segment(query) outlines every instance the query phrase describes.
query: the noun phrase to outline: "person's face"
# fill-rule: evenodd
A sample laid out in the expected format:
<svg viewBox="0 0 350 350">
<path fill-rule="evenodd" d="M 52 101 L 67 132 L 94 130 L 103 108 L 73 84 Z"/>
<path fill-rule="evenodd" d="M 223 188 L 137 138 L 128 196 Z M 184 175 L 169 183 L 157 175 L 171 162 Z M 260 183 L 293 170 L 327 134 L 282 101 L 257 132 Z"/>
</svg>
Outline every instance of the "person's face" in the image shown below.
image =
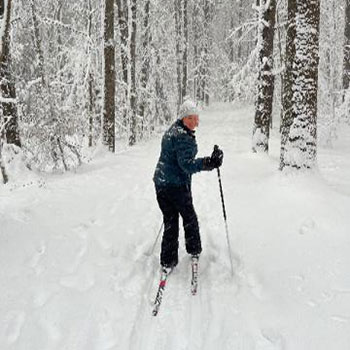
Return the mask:
<svg viewBox="0 0 350 350">
<path fill-rule="evenodd" d="M 199 116 L 194 114 L 195 115 L 190 115 L 183 118 L 183 122 L 185 126 L 191 130 L 194 130 L 199 124 Z"/>
</svg>

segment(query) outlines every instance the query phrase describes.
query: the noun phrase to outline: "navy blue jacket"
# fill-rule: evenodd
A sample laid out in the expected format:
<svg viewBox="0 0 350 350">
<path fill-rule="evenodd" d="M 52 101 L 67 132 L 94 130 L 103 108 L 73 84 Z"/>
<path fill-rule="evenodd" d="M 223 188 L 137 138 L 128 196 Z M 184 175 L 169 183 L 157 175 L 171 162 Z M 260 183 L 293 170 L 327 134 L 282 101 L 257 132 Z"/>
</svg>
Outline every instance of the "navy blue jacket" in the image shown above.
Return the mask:
<svg viewBox="0 0 350 350">
<path fill-rule="evenodd" d="M 182 120 L 177 120 L 165 133 L 162 139 L 160 157 L 157 164 L 153 179 L 156 186 L 177 186 L 186 185 L 191 183 L 191 175 L 195 173 L 203 170 L 203 158 L 195 158 L 198 151 L 197 145 L 194 132 L 189 129 L 183 124 Z"/>
</svg>

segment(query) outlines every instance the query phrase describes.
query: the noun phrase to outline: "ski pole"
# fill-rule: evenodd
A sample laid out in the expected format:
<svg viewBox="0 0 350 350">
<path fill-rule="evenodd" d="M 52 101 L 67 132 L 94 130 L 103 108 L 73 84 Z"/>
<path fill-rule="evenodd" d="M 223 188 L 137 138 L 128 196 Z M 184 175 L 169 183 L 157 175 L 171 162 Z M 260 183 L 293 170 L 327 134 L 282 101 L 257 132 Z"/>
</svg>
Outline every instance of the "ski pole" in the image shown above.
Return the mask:
<svg viewBox="0 0 350 350">
<path fill-rule="evenodd" d="M 164 222 L 162 222 L 161 226 L 155 240 L 149 255 L 153 255 L 154 251 L 158 241 L 163 228 Z"/>
<path fill-rule="evenodd" d="M 232 255 L 230 242 L 228 228 L 226 211 L 225 206 L 223 191 L 222 186 L 220 170 L 221 169 L 217 168 L 218 179 L 219 183 L 221 199 L 223 211 L 223 215 L 225 223 L 226 235 L 228 247 L 230 263 L 231 265 L 231 271 L 232 277 L 234 273 L 233 268 Z M 214 149 L 218 148 L 217 144 L 216 146 L 215 144 Z"/>
</svg>

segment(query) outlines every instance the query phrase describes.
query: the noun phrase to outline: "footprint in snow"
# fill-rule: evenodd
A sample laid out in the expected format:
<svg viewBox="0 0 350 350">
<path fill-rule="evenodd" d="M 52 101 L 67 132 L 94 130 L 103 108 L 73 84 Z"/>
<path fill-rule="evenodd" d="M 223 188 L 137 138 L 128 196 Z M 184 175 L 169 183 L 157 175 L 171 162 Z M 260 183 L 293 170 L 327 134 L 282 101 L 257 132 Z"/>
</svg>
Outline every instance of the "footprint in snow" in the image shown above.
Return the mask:
<svg viewBox="0 0 350 350">
<path fill-rule="evenodd" d="M 65 274 L 72 274 L 76 272 L 83 261 L 88 249 L 88 241 L 82 237 L 76 236 L 71 236 L 65 235 L 56 238 L 50 241 L 48 245 L 48 251 L 51 253 L 48 256 L 50 264 L 61 271 Z"/>
<path fill-rule="evenodd" d="M 116 346 L 117 342 L 116 336 L 114 331 L 113 328 L 113 323 L 109 314 L 107 310 L 103 310 L 97 318 L 98 325 L 99 335 L 97 342 L 98 344 L 97 348 L 106 349 L 110 349 Z"/>
<path fill-rule="evenodd" d="M 261 329 L 261 333 L 262 337 L 261 342 L 265 344 L 263 348 L 267 350 L 281 350 L 285 349 L 285 342 L 283 337 L 279 332 L 275 330 L 270 328 L 265 328 L 267 329 Z"/>
<path fill-rule="evenodd" d="M 259 281 L 257 276 L 251 273 L 247 275 L 246 278 L 247 283 L 253 294 L 256 297 L 260 300 L 262 300 L 264 297 L 263 292 L 262 288 L 263 289 L 262 283 Z"/>
<path fill-rule="evenodd" d="M 52 293 L 46 289 L 42 289 L 42 290 L 36 292 L 33 298 L 33 305 L 36 307 L 43 307 L 51 297 L 52 295 Z"/>
<path fill-rule="evenodd" d="M 95 284 L 95 279 L 93 275 L 89 273 L 86 272 L 75 275 L 68 276 L 60 278 L 60 285 L 64 287 L 70 288 L 81 292 L 85 292 L 91 289 Z"/>
<path fill-rule="evenodd" d="M 102 250 L 106 251 L 110 253 L 112 253 L 113 248 L 111 242 L 107 241 L 109 240 L 107 239 L 101 235 L 95 235 L 94 237 L 96 241 Z"/>
<path fill-rule="evenodd" d="M 46 252 L 47 248 L 45 243 L 41 241 L 40 245 L 37 246 L 35 252 L 31 258 L 28 265 L 35 270 L 35 272 L 37 275 L 41 273 L 42 272 L 42 268 L 40 266 L 40 261 Z"/>
<path fill-rule="evenodd" d="M 18 339 L 21 333 L 21 331 L 23 324 L 25 320 L 25 313 L 22 311 L 12 311 L 7 315 L 7 319 L 5 322 L 5 336 L 9 345 L 15 343 Z"/>
<path fill-rule="evenodd" d="M 339 315 L 332 315 L 331 318 L 332 321 L 335 321 L 340 323 L 349 324 L 350 322 L 350 317 Z"/>
<path fill-rule="evenodd" d="M 55 321 L 54 323 L 53 320 L 48 319 L 44 317 L 40 320 L 40 324 L 42 327 L 46 332 L 47 336 L 51 341 L 52 342 L 57 342 L 62 338 L 62 334 L 60 329 L 55 325 Z"/>
<path fill-rule="evenodd" d="M 25 224 L 26 223 L 30 220 L 30 210 L 26 209 L 19 211 L 13 215 L 13 218 L 17 221 Z"/>
<path fill-rule="evenodd" d="M 87 238 L 86 233 L 90 228 L 90 227 L 94 225 L 94 220 L 90 220 L 92 221 L 86 223 L 82 223 L 74 227 L 73 226 L 73 231 L 77 233 L 81 238 Z"/>
<path fill-rule="evenodd" d="M 309 233 L 310 232 L 315 228 L 316 224 L 314 220 L 310 218 L 307 218 L 302 224 L 299 230 L 299 234 L 304 235 Z"/>
</svg>

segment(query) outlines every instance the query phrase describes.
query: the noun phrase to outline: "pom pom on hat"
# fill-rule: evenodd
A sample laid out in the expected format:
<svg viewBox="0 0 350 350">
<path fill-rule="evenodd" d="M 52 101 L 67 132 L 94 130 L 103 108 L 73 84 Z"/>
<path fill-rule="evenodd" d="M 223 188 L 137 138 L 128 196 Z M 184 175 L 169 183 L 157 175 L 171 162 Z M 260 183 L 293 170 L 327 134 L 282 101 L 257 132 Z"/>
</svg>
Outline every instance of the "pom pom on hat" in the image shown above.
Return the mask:
<svg viewBox="0 0 350 350">
<path fill-rule="evenodd" d="M 187 116 L 192 115 L 198 115 L 199 113 L 199 109 L 196 105 L 194 101 L 190 99 L 186 99 L 180 107 L 179 110 L 178 119 L 181 119 Z"/>
</svg>

